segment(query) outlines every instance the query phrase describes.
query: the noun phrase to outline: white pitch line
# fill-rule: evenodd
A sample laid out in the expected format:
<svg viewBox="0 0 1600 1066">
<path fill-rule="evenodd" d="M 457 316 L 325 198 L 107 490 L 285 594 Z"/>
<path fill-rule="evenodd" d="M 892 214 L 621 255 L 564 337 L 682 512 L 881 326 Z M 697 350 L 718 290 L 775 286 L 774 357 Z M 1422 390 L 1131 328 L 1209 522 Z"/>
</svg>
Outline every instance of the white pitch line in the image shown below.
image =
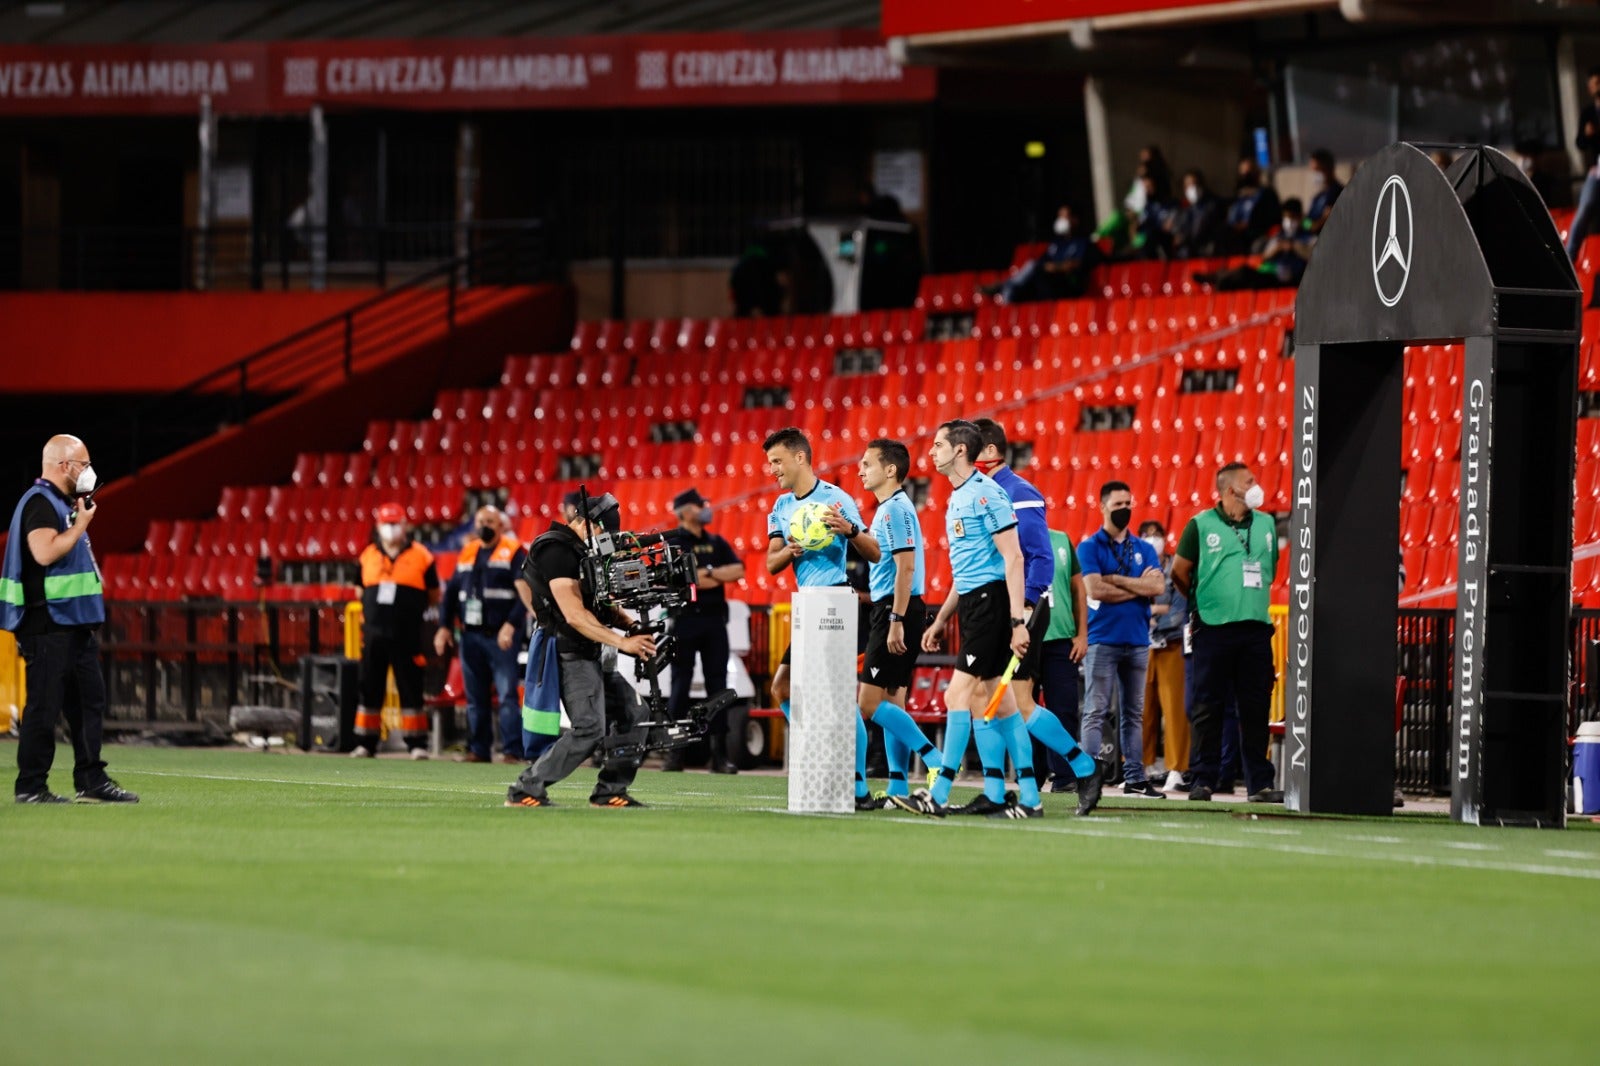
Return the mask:
<svg viewBox="0 0 1600 1066">
<path fill-rule="evenodd" d="M 1519 863 L 1392 852 L 1354 853 L 1302 844 L 1281 843 L 1248 837 L 1233 839 L 1170 835 L 1148 832 L 1102 832 L 1087 824 L 1063 825 L 1041 825 L 1018 823 L 1013 831 L 1094 837 L 1115 840 L 1127 840 L 1305 855 L 1343 860 L 1352 859 L 1420 866 L 1430 866 L 1600 880 L 1600 870 L 1527 863 Z M 909 821 L 934 821 L 909 815 L 897 818 L 878 819 L 879 824 L 903 824 Z M 980 828 L 974 823 L 957 820 L 949 822 L 957 826 Z"/>
<path fill-rule="evenodd" d="M 1109 839 L 1262 851 L 1340 859 L 1354 859 L 1370 861 L 1600 880 L 1600 870 L 1546 865 L 1386 852 L 1354 853 L 1307 845 L 1270 842 L 1259 837 L 1232 839 L 1169 835 L 1149 832 L 1100 831 L 1088 824 L 1064 825 L 1034 825 L 1023 822 L 1011 826 L 1013 831 L 1094 837 Z M 476 795 L 499 795 L 495 792 L 446 786 L 316 781 L 123 769 L 122 774 L 315 787 L 378 788 L 393 790 Z M 907 815 L 867 820 L 879 824 L 932 824 L 937 820 Z M 985 824 L 959 819 L 941 820 L 965 828 L 985 828 Z M 792 814 L 784 808 L 754 808 L 762 813 Z M 673 810 L 673 805 L 655 801 L 651 806 Z M 838 818 L 842 815 L 809 815 L 813 817 Z M 1106 823 L 1112 819 L 1096 818 L 1097 822 Z M 578 807 L 575 803 L 555 807 Z M 1493 845 L 1478 846 L 1493 849 Z"/>
<path fill-rule="evenodd" d="M 1391 836 L 1346 834 L 1343 838 L 1352 841 L 1369 843 L 1392 844 L 1401 844 L 1406 842 L 1403 838 Z"/>
<path fill-rule="evenodd" d="M 1498 845 L 1472 842 L 1443 842 L 1441 846 L 1459 850 L 1484 852 L 1501 850 Z"/>
<path fill-rule="evenodd" d="M 1547 857 L 1572 859 L 1588 861 L 1600 861 L 1600 853 L 1592 853 L 1579 851 L 1559 849 L 1545 849 L 1544 853 Z"/>
</svg>

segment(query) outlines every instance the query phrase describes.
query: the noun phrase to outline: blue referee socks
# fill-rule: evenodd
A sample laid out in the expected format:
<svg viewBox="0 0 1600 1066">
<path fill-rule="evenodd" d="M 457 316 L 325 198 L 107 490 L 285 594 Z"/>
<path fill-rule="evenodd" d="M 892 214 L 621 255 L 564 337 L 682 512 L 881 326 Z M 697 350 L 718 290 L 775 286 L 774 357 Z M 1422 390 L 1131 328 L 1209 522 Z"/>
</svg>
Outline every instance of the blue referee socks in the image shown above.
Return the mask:
<svg viewBox="0 0 1600 1066">
<path fill-rule="evenodd" d="M 972 729 L 970 710 L 950 710 L 947 716 L 945 745 L 941 761 L 943 767 L 931 791 L 931 798 L 941 805 L 946 803 L 956 775 L 962 764 Z"/>
<path fill-rule="evenodd" d="M 1017 775 L 1019 805 L 1030 808 L 1038 807 L 1041 801 L 1033 765 L 1033 743 L 1019 713 L 997 720 L 995 724 L 1003 735 Z"/>
<path fill-rule="evenodd" d="M 1056 715 L 1043 707 L 1036 707 L 1032 716 L 1026 723 L 1026 731 L 1046 747 L 1068 760 L 1075 775 L 1080 779 L 1088 778 L 1095 770 L 1094 759 L 1081 749 L 1076 741 L 1064 727 Z"/>
<path fill-rule="evenodd" d="M 851 708 L 855 712 L 856 728 L 856 759 L 855 794 L 858 799 L 865 798 L 868 794 L 866 775 L 867 752 L 869 741 L 868 733 L 864 719 L 856 708 Z"/>
<path fill-rule="evenodd" d="M 790 719 L 790 701 L 785 700 L 780 702 L 779 707 L 787 723 Z"/>
<path fill-rule="evenodd" d="M 886 739 L 893 738 L 909 751 L 915 753 L 931 768 L 937 769 L 942 763 L 938 751 L 907 712 L 896 704 L 886 700 L 880 703 L 874 712 L 873 720 L 884 732 Z"/>
<path fill-rule="evenodd" d="M 980 719 L 972 723 L 972 730 L 984 772 L 983 795 L 996 804 L 1004 801 L 1004 783 L 1005 761 L 1008 747 L 1007 738 L 1002 728 L 1002 722 Z"/>
<path fill-rule="evenodd" d="M 910 752 L 904 744 L 886 731 L 885 736 L 885 746 L 889 775 L 887 791 L 888 796 L 909 796 L 909 790 L 907 774 Z"/>
</svg>

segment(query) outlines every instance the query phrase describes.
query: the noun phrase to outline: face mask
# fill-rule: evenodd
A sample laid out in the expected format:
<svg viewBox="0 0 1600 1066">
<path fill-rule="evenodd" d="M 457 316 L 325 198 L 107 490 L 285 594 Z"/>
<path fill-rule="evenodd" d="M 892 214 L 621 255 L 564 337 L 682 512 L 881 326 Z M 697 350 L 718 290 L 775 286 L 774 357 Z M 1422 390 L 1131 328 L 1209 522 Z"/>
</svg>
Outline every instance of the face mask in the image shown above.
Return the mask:
<svg viewBox="0 0 1600 1066">
<path fill-rule="evenodd" d="M 1003 465 L 1003 460 L 997 459 L 979 460 L 973 465 L 981 472 L 987 475 L 991 474 Z"/>
<path fill-rule="evenodd" d="M 1309 180 L 1310 187 L 1313 192 L 1321 192 L 1326 188 L 1327 182 L 1326 176 L 1320 171 L 1312 171 Z"/>
<path fill-rule="evenodd" d="M 1265 492 L 1260 484 L 1254 484 L 1244 493 L 1244 503 L 1252 510 L 1259 509 L 1265 501 Z"/>
<path fill-rule="evenodd" d="M 96 474 L 92 466 L 85 466 L 76 479 L 74 493 L 80 495 L 86 495 L 93 491 L 97 483 Z"/>
<path fill-rule="evenodd" d="M 1297 220 L 1290 216 L 1284 216 L 1282 220 L 1282 226 L 1285 233 L 1291 235 L 1295 234 L 1300 228 Z"/>
<path fill-rule="evenodd" d="M 1201 189 L 1197 186 L 1191 185 L 1185 187 L 1185 199 L 1192 205 L 1199 203 L 1201 196 Z"/>
<path fill-rule="evenodd" d="M 1157 535 L 1150 535 L 1143 538 L 1148 545 L 1160 556 L 1165 554 L 1165 549 L 1166 543 L 1165 538 Z"/>
<path fill-rule="evenodd" d="M 498 534 L 497 530 L 493 527 L 489 526 L 484 526 L 477 528 L 478 535 L 483 543 L 488 544 L 493 542 L 496 538 Z"/>
<path fill-rule="evenodd" d="M 1066 236 L 1070 234 L 1071 230 L 1071 224 L 1069 220 L 1064 218 L 1056 218 L 1053 228 L 1056 235 L 1062 236 Z"/>
<path fill-rule="evenodd" d="M 1116 509 L 1110 512 L 1110 518 L 1114 526 L 1118 529 L 1125 529 L 1131 520 L 1132 509 L 1124 507 Z"/>
<path fill-rule="evenodd" d="M 1146 206 L 1147 198 L 1146 190 L 1141 182 L 1135 181 L 1125 200 L 1124 206 L 1131 212 L 1135 214 L 1142 212 Z"/>
<path fill-rule="evenodd" d="M 403 536 L 403 528 L 400 524 L 384 523 L 377 526 L 380 539 L 385 543 L 394 544 L 402 540 Z"/>
<path fill-rule="evenodd" d="M 711 524 L 713 517 L 713 508 L 709 506 L 702 507 L 698 514 L 698 521 L 703 526 Z"/>
</svg>

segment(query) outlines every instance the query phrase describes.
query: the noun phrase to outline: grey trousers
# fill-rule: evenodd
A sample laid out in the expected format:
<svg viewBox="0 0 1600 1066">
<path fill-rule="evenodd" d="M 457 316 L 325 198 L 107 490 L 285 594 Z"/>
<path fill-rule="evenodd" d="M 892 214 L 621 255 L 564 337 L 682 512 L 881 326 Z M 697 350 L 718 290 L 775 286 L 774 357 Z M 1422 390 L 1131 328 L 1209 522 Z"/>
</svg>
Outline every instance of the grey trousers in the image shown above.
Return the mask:
<svg viewBox="0 0 1600 1066">
<path fill-rule="evenodd" d="M 592 755 L 605 734 L 608 716 L 619 733 L 631 730 L 639 718 L 639 703 L 634 691 L 615 669 L 603 672 L 599 660 L 561 660 L 561 698 L 571 724 L 539 759 L 520 775 L 515 786 L 522 792 L 543 799 L 549 786 L 568 777 Z M 610 760 L 601 768 L 591 799 L 623 794 L 635 778 L 640 763 L 637 759 Z"/>
</svg>

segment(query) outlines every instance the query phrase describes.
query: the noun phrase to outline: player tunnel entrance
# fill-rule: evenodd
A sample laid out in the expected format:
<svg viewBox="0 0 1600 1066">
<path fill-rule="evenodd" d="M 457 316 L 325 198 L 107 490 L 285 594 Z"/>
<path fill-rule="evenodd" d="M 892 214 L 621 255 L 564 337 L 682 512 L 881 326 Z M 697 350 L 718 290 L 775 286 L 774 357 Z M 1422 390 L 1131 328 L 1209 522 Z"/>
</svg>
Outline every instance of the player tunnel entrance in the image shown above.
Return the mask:
<svg viewBox="0 0 1600 1066">
<path fill-rule="evenodd" d="M 1286 804 L 1299 811 L 1381 815 L 1393 809 L 1398 527 L 1404 348 L 1412 344 L 1464 343 L 1457 611 L 1453 660 L 1452 818 L 1471 823 L 1564 824 L 1567 665 L 1581 291 L 1547 209 L 1512 161 L 1493 149 L 1471 146 L 1444 172 L 1416 145 L 1401 143 L 1383 150 L 1365 163 L 1335 205 L 1306 273 L 1296 303 L 1289 646 L 1284 677 Z"/>
</svg>

